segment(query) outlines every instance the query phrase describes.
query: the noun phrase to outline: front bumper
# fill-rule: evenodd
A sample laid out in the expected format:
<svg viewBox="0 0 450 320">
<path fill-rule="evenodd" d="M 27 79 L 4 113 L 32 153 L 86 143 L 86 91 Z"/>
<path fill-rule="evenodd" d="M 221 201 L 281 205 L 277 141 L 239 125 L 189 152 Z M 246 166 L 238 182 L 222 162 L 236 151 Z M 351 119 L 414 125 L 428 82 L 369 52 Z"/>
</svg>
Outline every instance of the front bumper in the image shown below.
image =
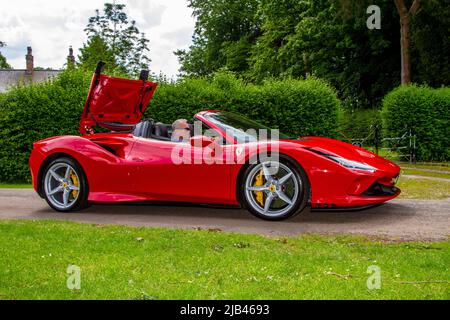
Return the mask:
<svg viewBox="0 0 450 320">
<path fill-rule="evenodd" d="M 398 173 L 387 173 L 383 174 L 378 171 L 377 175 L 360 175 L 353 178 L 345 192 L 341 194 L 337 193 L 323 197 L 316 198 L 315 200 L 317 200 L 310 204 L 312 209 L 335 210 L 343 209 L 344 211 L 353 210 L 360 210 L 377 205 L 396 198 L 401 192 L 401 190 L 395 186 L 399 175 Z"/>
</svg>

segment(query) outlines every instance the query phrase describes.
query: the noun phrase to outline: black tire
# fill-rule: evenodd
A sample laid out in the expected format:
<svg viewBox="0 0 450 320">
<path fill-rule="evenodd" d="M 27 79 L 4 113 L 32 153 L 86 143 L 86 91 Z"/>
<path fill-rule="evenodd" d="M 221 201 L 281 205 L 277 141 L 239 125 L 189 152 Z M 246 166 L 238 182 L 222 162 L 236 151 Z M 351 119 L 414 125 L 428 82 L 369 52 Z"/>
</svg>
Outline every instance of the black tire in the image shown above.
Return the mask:
<svg viewBox="0 0 450 320">
<path fill-rule="evenodd" d="M 89 189 L 88 182 L 84 171 L 77 161 L 71 158 L 67 157 L 61 157 L 53 160 L 47 165 L 42 175 L 40 183 L 41 185 L 41 189 L 45 199 L 50 207 L 55 210 L 61 212 L 78 211 L 87 208 L 89 205 L 88 201 Z M 64 208 L 59 207 L 53 203 L 48 194 L 45 185 L 46 181 L 46 177 L 50 169 L 56 165 L 69 165 L 76 174 L 78 178 L 78 188 L 79 188 L 77 197 L 70 205 L 70 207 Z"/>
<path fill-rule="evenodd" d="M 244 208 L 245 208 L 258 218 L 271 221 L 277 221 L 286 219 L 295 216 L 304 210 L 308 202 L 310 187 L 309 181 L 303 168 L 296 162 L 286 157 L 280 156 L 280 157 L 278 162 L 289 168 L 292 172 L 294 177 L 297 181 L 299 188 L 298 196 L 287 211 L 277 215 L 270 215 L 262 213 L 261 210 L 255 209 L 255 203 L 252 204 L 248 194 L 246 191 L 246 182 L 249 175 L 254 171 L 256 167 L 261 165 L 260 162 L 248 166 L 243 173 L 239 182 L 240 183 L 239 194 L 240 201 Z"/>
</svg>

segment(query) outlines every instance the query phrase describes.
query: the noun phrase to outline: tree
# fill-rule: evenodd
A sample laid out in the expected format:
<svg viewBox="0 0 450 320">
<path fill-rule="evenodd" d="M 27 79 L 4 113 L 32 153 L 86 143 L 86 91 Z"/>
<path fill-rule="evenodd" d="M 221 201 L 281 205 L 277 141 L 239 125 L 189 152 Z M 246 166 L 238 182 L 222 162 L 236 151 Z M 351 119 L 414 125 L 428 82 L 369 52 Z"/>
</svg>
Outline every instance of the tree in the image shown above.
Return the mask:
<svg viewBox="0 0 450 320">
<path fill-rule="evenodd" d="M 258 15 L 261 25 L 262 35 L 257 39 L 256 44 L 252 49 L 250 61 L 250 75 L 253 80 L 260 81 L 268 77 L 278 77 L 287 75 L 295 77 L 300 77 L 306 74 L 303 62 L 306 57 L 304 48 L 290 45 L 292 38 L 296 33 L 297 25 L 306 18 L 310 17 L 317 14 L 317 10 L 312 1 L 282 0 L 281 1 L 271 0 L 261 0 L 258 10 Z M 317 29 L 320 30 L 320 24 L 316 22 Z"/>
<path fill-rule="evenodd" d="M 179 50 L 175 52 L 180 62 L 182 74 L 191 75 L 195 75 L 200 76 L 209 75 L 223 67 L 236 72 L 243 72 L 248 69 L 248 65 L 247 60 L 250 55 L 250 50 L 256 39 L 260 35 L 259 23 L 256 18 L 256 13 L 259 0 L 189 0 L 188 6 L 193 9 L 193 15 L 197 18 L 193 38 L 193 42 L 188 51 L 184 50 Z"/>
<path fill-rule="evenodd" d="M 400 64 L 397 58 L 399 47 L 395 11 L 390 0 L 377 1 L 383 12 L 383 26 L 381 30 L 368 30 L 366 23 L 367 16 L 366 12 L 367 4 L 363 1 L 354 4 L 330 0 L 299 1 L 293 0 L 262 0 L 258 10 L 262 21 L 262 35 L 257 40 L 252 52 L 249 74 L 256 81 L 261 81 L 268 77 L 287 77 L 300 78 L 312 75 L 326 79 L 338 90 L 340 98 L 344 101 L 346 106 L 367 108 L 377 106 L 382 96 L 398 84 Z"/>
<path fill-rule="evenodd" d="M 11 67 L 7 62 L 5 57 L 0 53 L 0 69 L 11 69 Z M 4 47 L 7 45 L 4 42 L 0 41 L 0 48 Z"/>
<path fill-rule="evenodd" d="M 107 47 L 109 52 L 107 56 L 111 54 L 117 66 L 125 70 L 130 74 L 136 75 L 142 69 L 148 69 L 151 60 L 148 56 L 149 49 L 148 45 L 149 41 L 144 34 L 139 31 L 134 20 L 129 20 L 125 10 L 126 5 L 122 4 L 109 3 L 105 3 L 103 12 L 96 10 L 95 16 L 89 18 L 89 21 L 85 31 L 88 37 L 88 41 L 96 37 L 102 40 Z M 97 45 L 102 45 L 97 38 Z"/>
<path fill-rule="evenodd" d="M 378 107 L 383 96 L 401 83 L 415 82 L 428 84 L 437 87 L 450 84 L 450 37 L 450 1 L 393 0 L 404 7 L 398 6 L 391 0 L 378 0 L 375 4 L 381 8 L 381 29 L 368 29 L 367 24 L 368 15 L 367 8 L 375 3 L 371 0 L 244 0 L 190 0 L 189 4 L 197 18 L 192 46 L 186 51 L 176 52 L 181 64 L 181 71 L 187 75 L 209 75 L 224 67 L 235 72 L 239 76 L 251 82 L 261 82 L 269 78 L 302 78 L 311 75 L 326 79 L 337 89 L 346 106 L 353 108 L 371 108 Z M 398 8 L 402 8 L 402 15 L 400 28 Z"/>
<path fill-rule="evenodd" d="M 410 51 L 410 22 L 411 16 L 413 16 L 420 10 L 421 6 L 421 0 L 414 0 L 409 10 L 405 4 L 405 0 L 394 0 L 398 13 L 400 17 L 400 32 L 401 54 L 401 84 L 407 84 L 411 83 L 411 74 Z"/>
<path fill-rule="evenodd" d="M 90 71 L 94 70 L 99 60 L 100 61 L 105 61 L 107 70 L 112 71 L 118 68 L 117 62 L 113 53 L 104 40 L 98 35 L 94 35 L 86 42 L 80 50 L 80 54 L 78 57 L 79 65 L 83 68 Z M 121 70 L 125 72 L 127 70 Z"/>
<path fill-rule="evenodd" d="M 149 40 L 146 38 L 145 33 L 141 33 L 140 37 L 136 41 L 135 45 L 134 45 L 130 55 L 130 59 L 127 66 L 128 70 L 130 70 L 132 74 L 137 74 L 143 69 L 147 69 L 150 64 L 151 60 L 145 53 L 148 51 L 148 46 Z"/>
<path fill-rule="evenodd" d="M 420 83 L 425 83 L 433 87 L 450 86 L 450 46 L 450 1 L 423 1 L 421 10 L 411 19 L 411 77 L 413 82 Z"/>
<path fill-rule="evenodd" d="M 369 31 L 366 25 L 366 3 L 371 1 L 339 0 L 246 0 L 241 2 L 218 0 L 191 0 L 190 4 L 197 19 L 193 42 L 190 51 L 177 51 L 181 66 L 181 71 L 188 75 L 209 75 L 224 67 L 251 81 L 260 82 L 267 78 L 276 77 L 287 77 L 300 78 L 313 75 L 327 79 L 337 88 L 342 98 L 350 104 L 366 107 L 376 106 L 383 95 L 398 83 L 400 64 L 396 57 L 399 46 L 395 13 L 391 0 L 381 0 L 379 3 L 383 10 L 383 30 Z M 346 1 L 351 4 L 350 9 L 341 2 Z"/>
</svg>

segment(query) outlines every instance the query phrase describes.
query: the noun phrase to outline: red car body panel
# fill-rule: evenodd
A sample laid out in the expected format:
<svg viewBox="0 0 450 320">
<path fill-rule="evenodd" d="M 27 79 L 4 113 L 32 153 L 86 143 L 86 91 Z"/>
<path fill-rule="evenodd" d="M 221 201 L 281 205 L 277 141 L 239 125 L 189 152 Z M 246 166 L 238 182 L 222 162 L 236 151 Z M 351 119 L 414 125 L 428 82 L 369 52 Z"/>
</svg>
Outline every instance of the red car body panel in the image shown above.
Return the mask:
<svg viewBox="0 0 450 320">
<path fill-rule="evenodd" d="M 394 198 L 401 192 L 395 188 L 395 194 L 386 195 L 366 194 L 375 183 L 392 188 L 401 169 L 395 164 L 361 148 L 336 140 L 317 137 L 306 137 L 276 141 L 262 141 L 240 144 L 204 116 L 208 112 L 216 111 L 205 111 L 197 114 L 195 118 L 220 133 L 227 143 L 216 147 L 220 154 L 213 155 L 223 161 L 213 164 L 194 162 L 205 153 L 205 147 L 191 147 L 187 156 L 192 163 L 174 164 L 171 156 L 175 148 L 179 148 L 180 143 L 147 138 L 137 137 L 129 133 L 115 133 L 85 134 L 81 136 L 63 136 L 46 139 L 34 143 L 29 162 L 34 189 L 42 196 L 41 184 L 42 172 L 49 160 L 60 155 L 66 155 L 75 159 L 82 167 L 88 180 L 89 192 L 88 202 L 101 203 L 139 201 L 167 201 L 235 205 L 239 205 L 238 191 L 240 175 L 246 162 L 262 152 L 275 152 L 296 162 L 304 169 L 310 184 L 310 203 L 313 208 L 336 208 L 357 207 L 378 204 Z M 89 133 L 93 125 L 108 123 L 135 124 L 140 120 L 157 84 L 145 81 L 127 80 L 100 75 L 99 77 L 94 76 L 80 124 L 80 132 Z M 375 168 L 374 172 L 350 169 L 322 154 L 333 155 L 367 164 Z"/>
</svg>

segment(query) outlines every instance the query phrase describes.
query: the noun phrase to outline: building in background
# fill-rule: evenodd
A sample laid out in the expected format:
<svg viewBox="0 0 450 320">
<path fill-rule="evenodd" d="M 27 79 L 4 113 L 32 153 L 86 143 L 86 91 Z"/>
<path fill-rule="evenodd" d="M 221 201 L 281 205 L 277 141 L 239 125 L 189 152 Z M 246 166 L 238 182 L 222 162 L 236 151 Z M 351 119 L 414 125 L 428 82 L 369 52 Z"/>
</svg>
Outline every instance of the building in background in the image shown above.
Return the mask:
<svg viewBox="0 0 450 320">
<path fill-rule="evenodd" d="M 27 85 L 31 83 L 43 82 L 44 81 L 59 74 L 62 70 L 55 70 L 49 69 L 45 70 L 40 68 L 35 70 L 34 65 L 34 59 L 31 47 L 27 47 L 27 53 L 25 57 L 26 61 L 26 69 L 0 69 L 0 93 L 8 91 L 9 88 L 16 85 Z M 69 54 L 67 57 L 67 65 L 73 65 L 75 62 L 75 58 L 73 55 L 73 50 L 71 46 L 69 49 Z"/>
</svg>

